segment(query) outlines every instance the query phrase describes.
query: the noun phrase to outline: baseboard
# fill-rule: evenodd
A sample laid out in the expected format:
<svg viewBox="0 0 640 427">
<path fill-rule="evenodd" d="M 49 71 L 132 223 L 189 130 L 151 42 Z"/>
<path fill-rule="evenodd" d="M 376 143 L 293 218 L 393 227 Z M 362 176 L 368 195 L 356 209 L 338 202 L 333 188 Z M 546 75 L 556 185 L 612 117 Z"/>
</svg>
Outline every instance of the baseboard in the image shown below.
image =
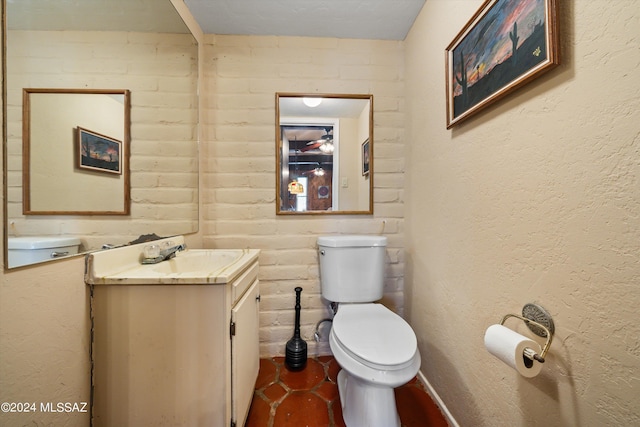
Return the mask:
<svg viewBox="0 0 640 427">
<path fill-rule="evenodd" d="M 435 390 L 420 370 L 417 375 L 418 379 L 425 387 L 427 391 L 442 411 L 450 426 L 451 427 L 460 427 L 456 420 L 454 419 L 452 415 Z"/>
</svg>

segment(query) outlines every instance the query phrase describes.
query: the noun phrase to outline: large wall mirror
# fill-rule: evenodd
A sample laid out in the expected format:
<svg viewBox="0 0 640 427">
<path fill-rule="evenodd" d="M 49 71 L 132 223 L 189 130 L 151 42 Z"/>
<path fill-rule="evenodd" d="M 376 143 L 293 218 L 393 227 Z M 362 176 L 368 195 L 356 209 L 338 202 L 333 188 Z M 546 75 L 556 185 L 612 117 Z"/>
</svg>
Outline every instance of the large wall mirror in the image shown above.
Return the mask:
<svg viewBox="0 0 640 427">
<path fill-rule="evenodd" d="M 277 214 L 373 214 L 373 95 L 341 94 L 306 94 L 276 93 L 276 112 Z"/>
<path fill-rule="evenodd" d="M 128 244 L 142 235 L 170 236 L 198 232 L 198 43 L 176 9 L 182 8 L 181 0 L 106 0 L 64 1 L 39 0 L 17 1 L 2 0 L 5 77 L 3 90 L 4 160 L 4 250 L 5 270 L 18 266 L 10 262 L 12 249 L 26 249 L 24 241 L 64 238 L 79 241 L 79 253 Z M 83 141 L 93 144 L 96 152 L 110 150 L 100 155 L 105 162 L 82 158 Z"/>
</svg>

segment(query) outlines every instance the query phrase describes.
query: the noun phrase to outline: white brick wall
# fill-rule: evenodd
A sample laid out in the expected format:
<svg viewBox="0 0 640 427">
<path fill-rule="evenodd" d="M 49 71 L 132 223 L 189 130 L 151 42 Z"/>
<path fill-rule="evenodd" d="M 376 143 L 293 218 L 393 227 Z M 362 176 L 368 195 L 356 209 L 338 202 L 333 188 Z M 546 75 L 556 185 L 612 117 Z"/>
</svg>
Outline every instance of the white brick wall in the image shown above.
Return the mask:
<svg viewBox="0 0 640 427">
<path fill-rule="evenodd" d="M 155 232 L 160 235 L 180 234 L 196 231 L 198 214 L 198 174 L 197 147 L 194 143 L 197 120 L 197 47 L 190 35 L 145 33 L 48 31 L 11 31 L 7 33 L 8 115 L 8 163 L 7 167 L 9 235 L 58 234 L 79 235 L 85 249 L 95 249 L 106 243 L 125 243 L 142 234 Z M 131 93 L 131 189 L 132 207 L 130 216 L 91 218 L 86 216 L 66 217 L 22 217 L 21 160 L 22 148 L 22 88 L 130 89 Z"/>
<path fill-rule="evenodd" d="M 207 36 L 204 61 L 204 140 L 201 145 L 203 184 L 201 226 L 205 247 L 261 248 L 261 352 L 263 356 L 283 355 L 286 342 L 293 334 L 295 286 L 302 286 L 302 333 L 309 346 L 309 354 L 329 354 L 328 343 L 317 344 L 312 340 L 316 322 L 328 316 L 327 302 L 321 299 L 316 251 L 317 235 L 344 233 L 377 234 L 383 232 L 389 239 L 387 277 L 384 302 L 402 314 L 403 306 L 403 231 L 404 213 L 403 192 L 404 178 L 403 103 L 404 79 L 402 42 L 314 38 L 243 36 Z M 351 93 L 371 93 L 374 97 L 374 216 L 275 216 L 275 92 Z"/>
</svg>

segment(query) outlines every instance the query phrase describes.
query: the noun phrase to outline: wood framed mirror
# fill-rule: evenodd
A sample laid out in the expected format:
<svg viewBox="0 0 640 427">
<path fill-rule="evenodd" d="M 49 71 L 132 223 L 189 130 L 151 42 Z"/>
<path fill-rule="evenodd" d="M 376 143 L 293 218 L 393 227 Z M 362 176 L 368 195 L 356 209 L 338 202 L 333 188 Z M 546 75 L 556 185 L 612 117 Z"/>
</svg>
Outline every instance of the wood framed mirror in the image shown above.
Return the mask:
<svg viewBox="0 0 640 427">
<path fill-rule="evenodd" d="M 130 211 L 129 142 L 130 138 L 130 95 L 128 90 L 34 89 L 25 88 L 23 95 L 23 215 L 128 215 Z"/>
<path fill-rule="evenodd" d="M 326 94 L 276 93 L 276 214 L 281 215 L 318 214 L 373 214 L 373 96 L 354 94 Z"/>
</svg>

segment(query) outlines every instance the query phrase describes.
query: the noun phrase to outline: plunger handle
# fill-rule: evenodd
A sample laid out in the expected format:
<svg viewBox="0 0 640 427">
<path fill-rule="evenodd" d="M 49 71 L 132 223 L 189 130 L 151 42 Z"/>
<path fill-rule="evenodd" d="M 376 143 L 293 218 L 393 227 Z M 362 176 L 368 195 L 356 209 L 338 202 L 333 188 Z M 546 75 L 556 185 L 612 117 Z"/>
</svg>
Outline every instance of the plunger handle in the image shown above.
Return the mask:
<svg viewBox="0 0 640 427">
<path fill-rule="evenodd" d="M 300 287 L 296 287 L 295 289 L 296 295 L 295 316 L 295 324 L 294 335 L 299 337 L 300 333 L 300 313 L 301 307 L 300 300 L 300 296 L 303 289 Z"/>
</svg>

